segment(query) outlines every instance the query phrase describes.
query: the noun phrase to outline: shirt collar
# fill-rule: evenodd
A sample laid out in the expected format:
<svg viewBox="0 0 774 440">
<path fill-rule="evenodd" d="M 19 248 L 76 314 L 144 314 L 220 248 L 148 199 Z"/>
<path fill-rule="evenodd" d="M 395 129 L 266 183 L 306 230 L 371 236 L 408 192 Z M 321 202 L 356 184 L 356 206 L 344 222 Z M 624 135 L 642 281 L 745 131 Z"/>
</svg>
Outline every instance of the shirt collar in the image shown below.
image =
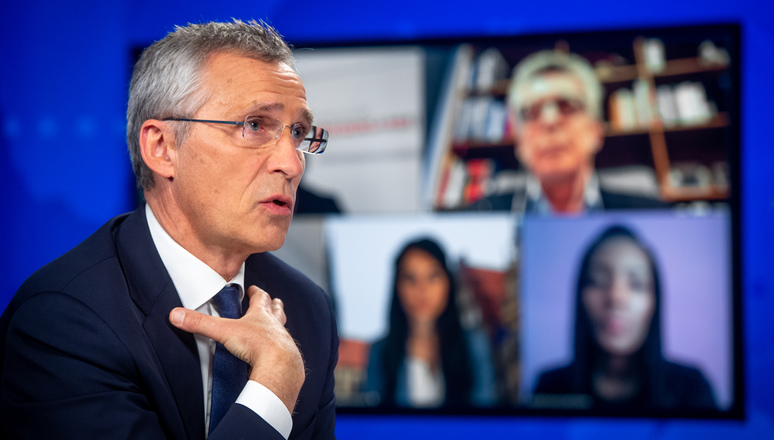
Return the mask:
<svg viewBox="0 0 774 440">
<path fill-rule="evenodd" d="M 526 204 L 525 211 L 528 212 L 542 214 L 552 214 L 551 205 L 543 192 L 539 182 L 535 177 L 530 174 L 527 179 L 526 186 Z M 584 191 L 584 207 L 586 211 L 590 211 L 603 210 L 604 208 L 602 201 L 601 192 L 598 178 L 596 173 L 592 173 L 585 186 Z"/>
<path fill-rule="evenodd" d="M 148 205 L 146 203 L 146 216 L 152 239 L 167 270 L 184 307 L 194 311 L 209 301 L 228 283 L 238 285 L 240 289 L 240 299 L 244 299 L 244 280 L 245 266 L 243 262 L 235 277 L 230 280 L 225 280 L 214 270 L 178 244 L 163 228 Z"/>
</svg>

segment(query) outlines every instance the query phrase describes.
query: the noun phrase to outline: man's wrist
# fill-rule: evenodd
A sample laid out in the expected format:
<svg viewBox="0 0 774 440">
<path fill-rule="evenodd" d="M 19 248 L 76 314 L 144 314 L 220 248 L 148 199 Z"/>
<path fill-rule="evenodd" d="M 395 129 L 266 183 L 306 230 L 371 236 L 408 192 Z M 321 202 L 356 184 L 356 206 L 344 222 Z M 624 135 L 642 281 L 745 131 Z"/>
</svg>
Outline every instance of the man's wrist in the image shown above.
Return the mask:
<svg viewBox="0 0 774 440">
<path fill-rule="evenodd" d="M 281 434 L 287 440 L 292 430 L 293 423 L 291 415 L 287 408 L 280 398 L 276 396 L 273 392 L 263 385 L 250 379 L 235 402 L 245 406 L 250 409 L 262 418 Z"/>
</svg>

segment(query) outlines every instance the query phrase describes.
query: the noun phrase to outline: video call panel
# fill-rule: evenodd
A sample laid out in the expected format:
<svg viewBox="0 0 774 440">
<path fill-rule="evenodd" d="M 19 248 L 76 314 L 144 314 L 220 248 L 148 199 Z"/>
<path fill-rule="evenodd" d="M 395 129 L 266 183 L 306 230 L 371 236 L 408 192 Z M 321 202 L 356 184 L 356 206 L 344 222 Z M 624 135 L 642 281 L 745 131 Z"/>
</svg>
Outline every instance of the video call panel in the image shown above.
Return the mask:
<svg viewBox="0 0 774 440">
<path fill-rule="evenodd" d="M 340 137 L 342 151 L 309 161 L 293 226 L 280 256 L 308 273 L 332 295 L 342 341 L 336 376 L 338 406 L 343 413 L 402 413 L 696 417 L 740 417 L 742 382 L 737 262 L 738 238 L 738 27 L 720 25 L 654 29 L 405 42 L 299 48 L 299 70 L 308 86 L 317 124 L 331 129 L 331 153 Z M 593 192 L 581 213 L 561 214 L 541 195 L 541 169 L 522 152 L 533 141 L 517 128 L 529 118 L 570 118 L 593 111 L 588 99 L 580 104 L 550 88 L 531 100 L 510 91 L 515 67 L 540 53 L 556 53 L 585 59 L 602 90 L 597 118 L 601 132 L 593 159 Z M 347 72 L 359 77 L 355 91 L 345 79 Z"/>
</svg>

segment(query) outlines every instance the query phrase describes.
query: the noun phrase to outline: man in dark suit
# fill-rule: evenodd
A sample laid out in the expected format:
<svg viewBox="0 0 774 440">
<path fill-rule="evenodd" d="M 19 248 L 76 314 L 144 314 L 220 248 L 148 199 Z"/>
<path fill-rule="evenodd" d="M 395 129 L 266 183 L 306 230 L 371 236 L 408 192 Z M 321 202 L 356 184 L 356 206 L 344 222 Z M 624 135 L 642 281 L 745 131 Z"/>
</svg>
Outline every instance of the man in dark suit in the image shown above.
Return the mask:
<svg viewBox="0 0 774 440">
<path fill-rule="evenodd" d="M 515 193 L 494 195 L 473 204 L 470 208 L 476 210 L 510 210 L 520 213 L 577 213 L 591 210 L 641 208 L 664 208 L 666 204 L 652 198 L 615 193 L 601 187 L 595 170 L 594 161 L 596 155 L 602 147 L 604 138 L 602 115 L 603 90 L 590 64 L 580 56 L 554 51 L 541 51 L 527 57 L 516 66 L 508 95 L 509 116 L 515 135 L 515 154 L 528 172 L 524 189 Z"/>
<path fill-rule="evenodd" d="M 260 23 L 228 22 L 180 27 L 147 49 L 137 63 L 130 87 L 127 134 L 134 170 L 147 202 L 134 212 L 114 218 L 78 246 L 31 276 L 21 287 L 0 319 L 0 430 L 7 438 L 150 439 L 259 438 L 325 439 L 334 437 L 335 411 L 333 371 L 337 361 L 338 336 L 328 296 L 304 276 L 267 253 L 282 246 L 292 215 L 296 191 L 305 167 L 304 153 L 320 153 L 327 143 L 327 132 L 313 126 L 303 84 L 294 69 L 291 51 L 274 30 Z"/>
</svg>

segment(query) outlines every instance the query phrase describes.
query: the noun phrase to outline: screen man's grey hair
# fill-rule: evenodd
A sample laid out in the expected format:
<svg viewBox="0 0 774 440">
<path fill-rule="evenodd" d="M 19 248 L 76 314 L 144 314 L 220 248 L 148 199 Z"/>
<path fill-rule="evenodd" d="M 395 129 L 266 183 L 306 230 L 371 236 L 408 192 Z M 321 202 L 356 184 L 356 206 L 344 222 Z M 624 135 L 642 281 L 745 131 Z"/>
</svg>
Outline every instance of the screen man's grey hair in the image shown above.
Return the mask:
<svg viewBox="0 0 774 440">
<path fill-rule="evenodd" d="M 146 191 L 154 187 L 153 173 L 143 162 L 140 152 L 139 137 L 142 124 L 149 119 L 180 118 L 191 118 L 208 100 L 209 92 L 203 85 L 202 75 L 204 67 L 211 56 L 217 53 L 229 52 L 261 61 L 283 63 L 295 69 L 295 64 L 291 49 L 276 30 L 262 21 L 244 22 L 236 19 L 232 22 L 214 22 L 176 27 L 174 31 L 144 50 L 135 66 L 130 84 L 127 114 L 127 141 L 137 185 Z M 187 138 L 189 123 L 175 122 L 176 145 L 180 148 Z"/>
<path fill-rule="evenodd" d="M 521 101 L 518 90 L 533 79 L 549 72 L 567 72 L 576 76 L 580 79 L 584 86 L 585 102 L 590 114 L 600 121 L 602 120 L 602 111 L 603 89 L 590 63 L 584 58 L 574 54 L 569 54 L 552 50 L 545 50 L 530 55 L 525 58 L 514 68 L 511 83 L 508 94 L 508 103 L 518 117 L 521 106 Z"/>
</svg>

